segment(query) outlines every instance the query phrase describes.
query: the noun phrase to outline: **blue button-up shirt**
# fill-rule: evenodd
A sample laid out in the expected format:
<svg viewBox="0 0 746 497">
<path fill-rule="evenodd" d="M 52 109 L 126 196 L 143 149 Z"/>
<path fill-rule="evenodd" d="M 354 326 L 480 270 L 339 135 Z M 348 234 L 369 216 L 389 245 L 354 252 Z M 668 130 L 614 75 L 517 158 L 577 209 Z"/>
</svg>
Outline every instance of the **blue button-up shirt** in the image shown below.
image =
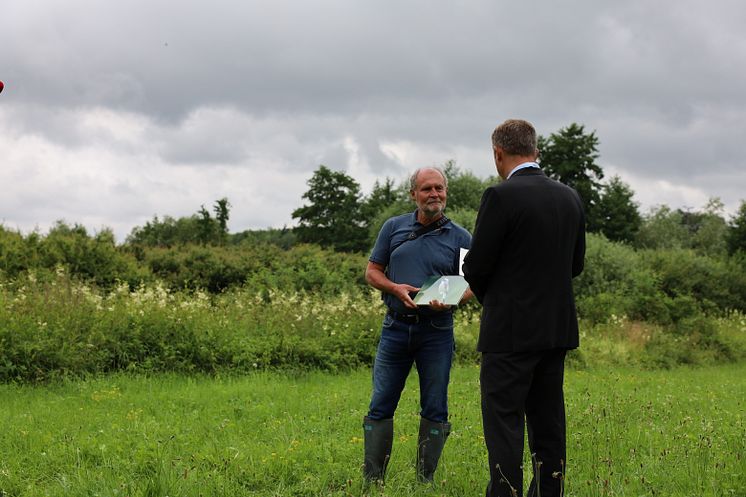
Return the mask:
<svg viewBox="0 0 746 497">
<path fill-rule="evenodd" d="M 369 259 L 370 261 L 385 266 L 388 279 L 399 284 L 408 284 L 419 288 L 432 275 L 459 275 L 459 257 L 461 248 L 470 249 L 471 236 L 467 230 L 451 221 L 440 228 L 420 236 L 413 240 L 405 241 L 409 234 L 422 226 L 417 220 L 417 211 L 388 219 L 383 225 Z M 391 310 L 401 313 L 412 313 L 396 296 L 384 293 L 384 302 Z M 430 311 L 426 308 L 421 308 L 419 312 L 426 313 Z"/>
</svg>

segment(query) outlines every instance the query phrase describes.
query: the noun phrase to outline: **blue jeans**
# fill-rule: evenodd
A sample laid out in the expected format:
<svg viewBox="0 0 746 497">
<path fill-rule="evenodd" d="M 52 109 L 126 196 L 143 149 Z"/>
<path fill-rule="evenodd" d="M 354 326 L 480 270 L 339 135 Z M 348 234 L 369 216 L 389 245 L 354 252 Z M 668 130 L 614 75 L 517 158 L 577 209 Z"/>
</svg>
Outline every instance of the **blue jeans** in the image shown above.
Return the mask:
<svg viewBox="0 0 746 497">
<path fill-rule="evenodd" d="M 429 317 L 422 317 L 418 323 L 409 324 L 396 320 L 388 313 L 384 319 L 381 334 L 373 369 L 373 391 L 368 413 L 368 417 L 375 420 L 392 418 L 397 406 L 412 364 L 416 363 L 419 379 L 421 417 L 436 422 L 448 422 L 447 394 L 450 372 L 455 346 L 453 331 L 453 316 L 449 311 Z"/>
</svg>

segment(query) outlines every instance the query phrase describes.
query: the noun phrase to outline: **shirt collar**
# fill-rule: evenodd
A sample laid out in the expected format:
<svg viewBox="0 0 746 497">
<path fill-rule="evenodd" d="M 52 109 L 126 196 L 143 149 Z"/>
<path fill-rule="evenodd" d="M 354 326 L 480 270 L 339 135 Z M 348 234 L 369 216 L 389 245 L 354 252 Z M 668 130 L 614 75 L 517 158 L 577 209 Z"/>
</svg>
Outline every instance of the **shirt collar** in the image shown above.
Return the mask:
<svg viewBox="0 0 746 497">
<path fill-rule="evenodd" d="M 412 216 L 412 222 L 413 226 L 416 225 L 423 226 L 418 220 L 417 216 L 418 212 L 418 209 L 415 209 Z M 450 229 L 450 220 L 449 218 L 449 222 L 442 226 L 441 227 L 440 229 Z"/>
<path fill-rule="evenodd" d="M 531 168 L 539 168 L 540 166 L 535 162 L 524 162 L 513 169 L 506 179 L 506 180 L 511 178 L 513 174 L 522 169 Z"/>
</svg>

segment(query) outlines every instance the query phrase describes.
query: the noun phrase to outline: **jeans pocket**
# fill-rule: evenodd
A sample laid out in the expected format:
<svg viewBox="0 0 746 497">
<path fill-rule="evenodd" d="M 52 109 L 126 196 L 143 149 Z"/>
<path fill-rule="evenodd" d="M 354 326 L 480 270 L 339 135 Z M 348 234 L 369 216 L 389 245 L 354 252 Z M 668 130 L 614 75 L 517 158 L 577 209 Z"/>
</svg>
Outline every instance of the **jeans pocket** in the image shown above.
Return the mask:
<svg viewBox="0 0 746 497">
<path fill-rule="evenodd" d="M 435 329 L 445 331 L 453 329 L 453 318 L 450 314 L 446 316 L 435 316 L 430 319 L 430 325 Z"/>
<path fill-rule="evenodd" d="M 382 328 L 391 328 L 394 323 L 394 319 L 391 315 L 387 313 L 384 318 L 382 326 L 384 327 Z"/>
</svg>

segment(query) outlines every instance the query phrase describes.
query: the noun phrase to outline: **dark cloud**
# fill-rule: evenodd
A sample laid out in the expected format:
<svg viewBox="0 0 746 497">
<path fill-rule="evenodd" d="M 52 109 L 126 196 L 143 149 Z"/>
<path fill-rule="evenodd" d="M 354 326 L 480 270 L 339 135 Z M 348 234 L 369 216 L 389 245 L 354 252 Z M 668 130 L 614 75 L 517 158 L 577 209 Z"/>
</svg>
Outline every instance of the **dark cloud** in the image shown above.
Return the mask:
<svg viewBox="0 0 746 497">
<path fill-rule="evenodd" d="M 232 229 L 287 225 L 312 172 L 320 163 L 353 174 L 366 190 L 377 177 L 403 178 L 411 168 L 452 159 L 483 177 L 494 173 L 489 154 L 489 135 L 496 124 L 508 117 L 527 117 L 544 136 L 576 121 L 599 135 L 602 165 L 629 182 L 644 202 L 696 202 L 719 195 L 732 212 L 744 195 L 746 182 L 738 160 L 746 116 L 746 42 L 742 27 L 746 4 L 736 0 L 602 3 L 586 0 L 560 2 L 375 2 L 261 0 L 246 2 L 181 3 L 139 0 L 106 4 L 77 0 L 39 3 L 10 0 L 0 19 L 0 77 L 7 85 L 0 99 L 0 149 L 6 162 L 0 172 L 2 220 L 21 227 L 49 223 L 57 217 L 115 226 L 118 236 L 155 214 L 186 215 L 228 193 L 234 206 Z M 61 184 L 69 193 L 55 194 Z"/>
</svg>

